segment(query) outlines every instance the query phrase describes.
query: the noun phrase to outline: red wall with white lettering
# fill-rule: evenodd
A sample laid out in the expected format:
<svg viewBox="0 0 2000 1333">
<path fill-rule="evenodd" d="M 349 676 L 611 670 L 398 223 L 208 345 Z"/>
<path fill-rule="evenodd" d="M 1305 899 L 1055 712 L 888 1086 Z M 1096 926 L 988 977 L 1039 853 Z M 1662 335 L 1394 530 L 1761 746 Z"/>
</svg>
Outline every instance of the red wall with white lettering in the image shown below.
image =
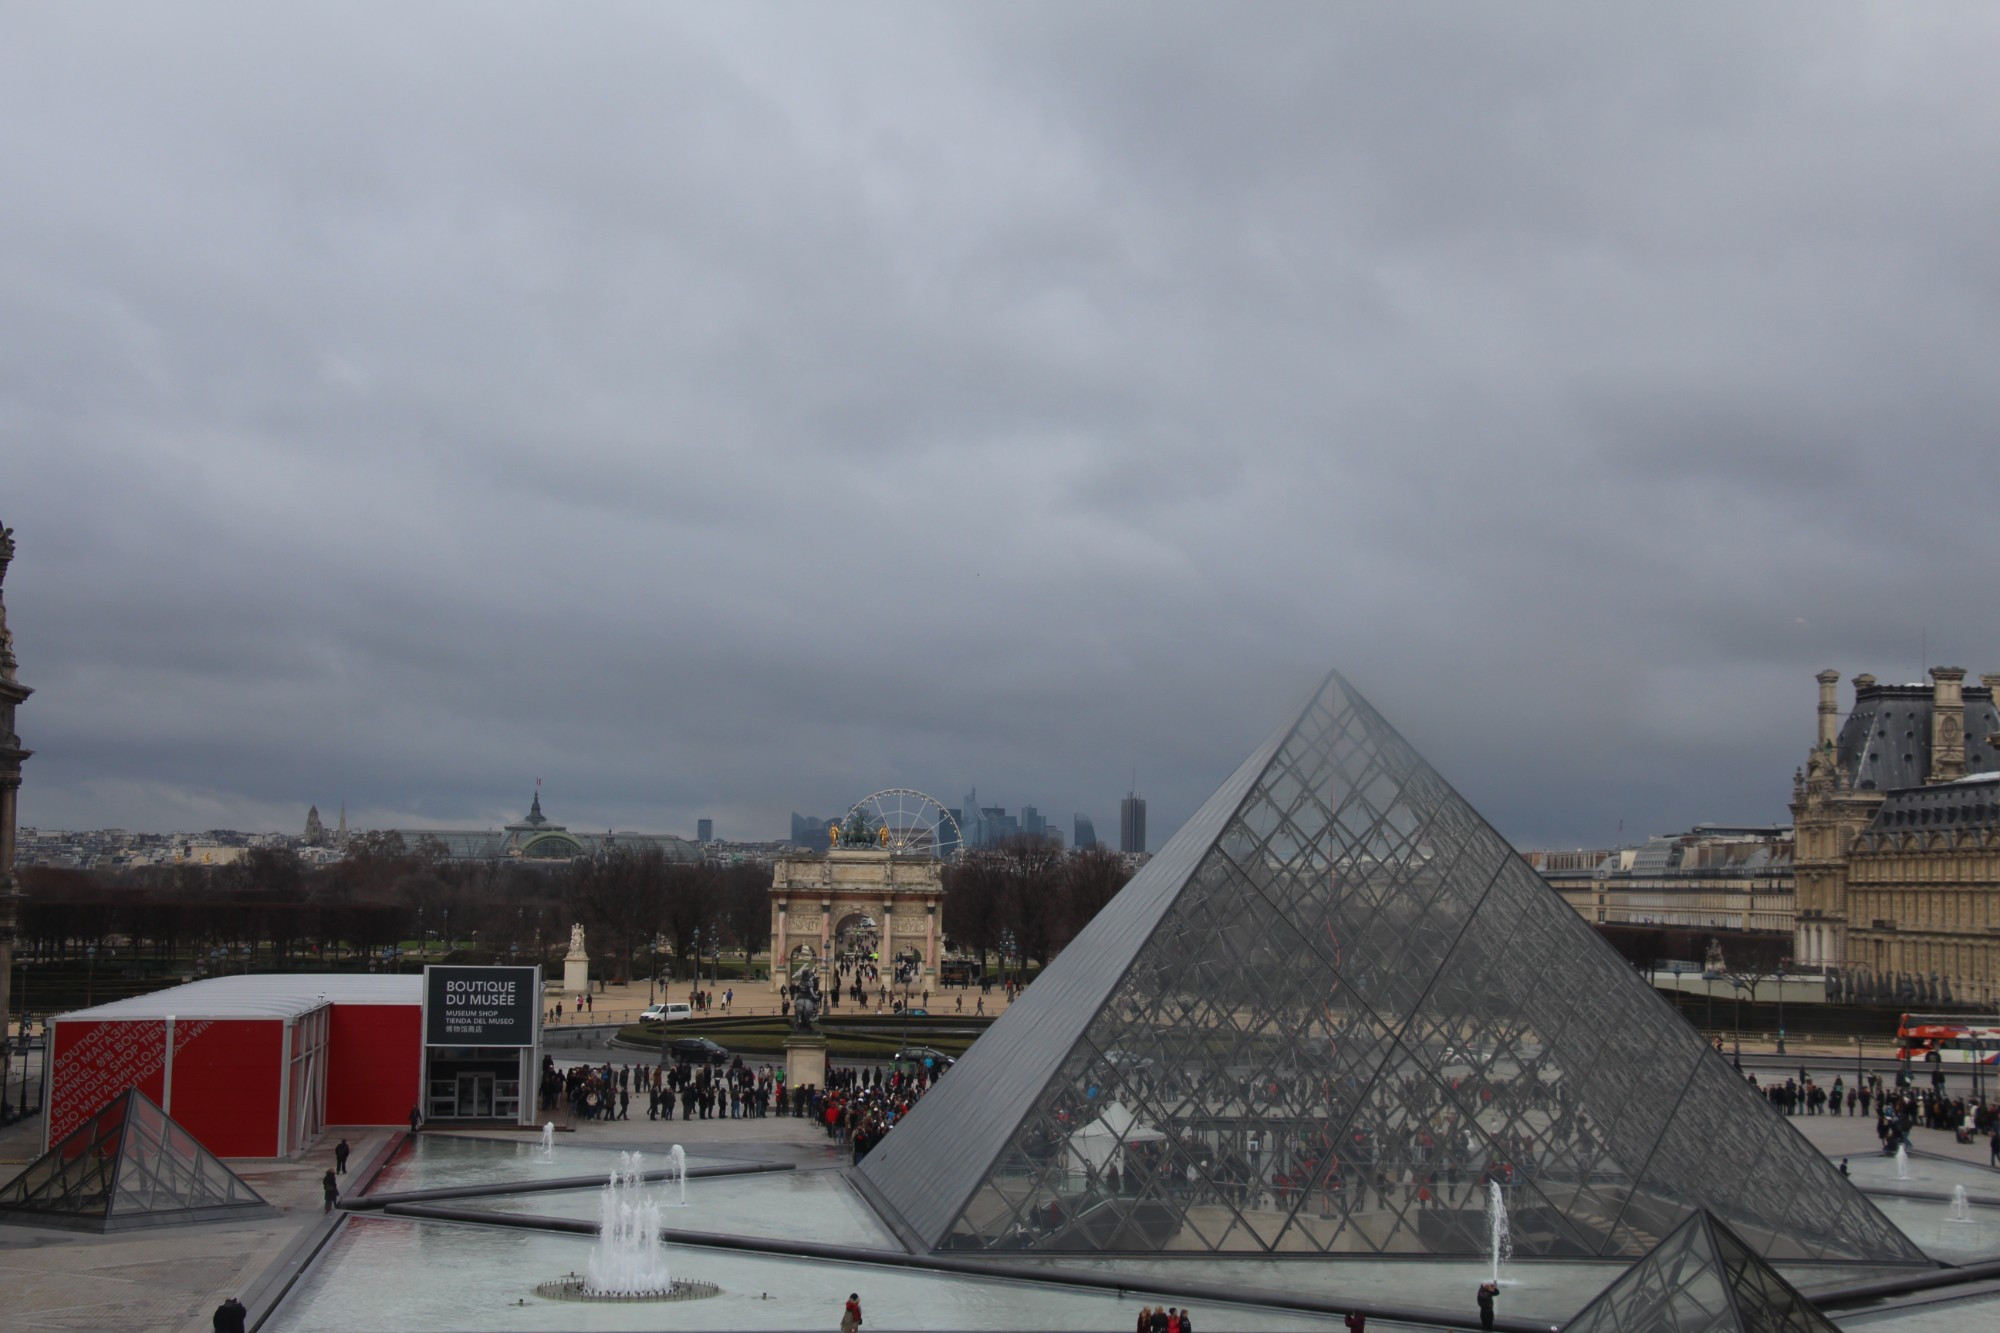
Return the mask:
<svg viewBox="0 0 2000 1333">
<path fill-rule="evenodd" d="M 175 1019 L 171 1088 L 167 1089 L 166 1022 L 159 1018 L 99 1019 L 58 1017 L 53 1022 L 46 1147 L 60 1141 L 123 1091 L 136 1086 L 212 1152 L 221 1157 L 271 1157 L 281 1154 L 281 1109 L 288 1079 L 283 1018 Z M 419 1100 L 423 1051 L 420 1004 L 333 1004 L 328 1015 L 323 1076 L 325 1125 L 398 1125 Z M 291 1109 L 295 1133 L 311 1134 L 319 1119 Z M 296 1094 L 308 1085 L 303 1064 L 291 1080 Z M 293 1027 L 293 1042 L 304 1040 L 304 1027 Z"/>
<path fill-rule="evenodd" d="M 134 1086 L 157 1104 L 163 1100 L 166 1022 L 157 1019 L 124 1021 L 67 1021 L 57 1018 L 51 1042 L 51 1073 L 48 1120 L 48 1143 L 58 1142 L 99 1110 L 109 1100 Z"/>
<path fill-rule="evenodd" d="M 420 1102 L 422 1059 L 422 1006 L 337 1004 L 332 1007 L 326 1089 L 326 1124 L 331 1125 L 394 1125 L 406 1122 L 410 1109 Z"/>
<path fill-rule="evenodd" d="M 282 1075 L 283 1020 L 177 1020 L 174 1026 L 174 1056 L 171 1094 L 167 1089 L 164 1020 L 58 1020 L 55 1024 L 48 1132 L 50 1144 L 61 1140 L 117 1095 L 135 1085 L 212 1152 L 223 1157 L 277 1156 Z"/>
</svg>

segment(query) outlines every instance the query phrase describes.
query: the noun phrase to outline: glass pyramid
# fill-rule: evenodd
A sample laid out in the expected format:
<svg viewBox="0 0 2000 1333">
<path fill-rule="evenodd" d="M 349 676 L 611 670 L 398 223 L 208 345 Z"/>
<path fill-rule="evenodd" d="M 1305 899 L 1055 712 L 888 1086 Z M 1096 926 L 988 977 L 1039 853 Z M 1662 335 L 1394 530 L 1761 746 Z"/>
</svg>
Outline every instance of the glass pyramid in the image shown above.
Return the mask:
<svg viewBox="0 0 2000 1333">
<path fill-rule="evenodd" d="M 145 1095 L 131 1088 L 117 1096 L 4 1187 L 0 1187 L 0 1221 L 100 1231 L 257 1215 L 271 1211 L 266 1202 Z"/>
<path fill-rule="evenodd" d="M 1219 790 L 863 1163 L 858 1180 L 887 1220 L 917 1249 L 1246 1254 L 1486 1255 L 1494 1204 L 1504 1208 L 1516 1255 L 1638 1258 L 1701 1206 L 1725 1217 L 1767 1259 L 1925 1263 L 1924 1256 L 1731 1070 L 1336 673 Z"/>
<path fill-rule="evenodd" d="M 1700 1209 L 1565 1325 L 1564 1333 L 1837 1333 L 1837 1326 L 1813 1306 L 1720 1221 Z"/>
</svg>

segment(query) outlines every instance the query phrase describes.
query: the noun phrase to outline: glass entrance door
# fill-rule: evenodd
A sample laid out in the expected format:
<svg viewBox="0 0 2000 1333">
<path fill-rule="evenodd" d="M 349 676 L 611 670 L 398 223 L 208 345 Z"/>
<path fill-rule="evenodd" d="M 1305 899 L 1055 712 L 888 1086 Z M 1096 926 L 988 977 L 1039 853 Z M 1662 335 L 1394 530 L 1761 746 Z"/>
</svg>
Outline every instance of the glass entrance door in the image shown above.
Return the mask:
<svg viewBox="0 0 2000 1333">
<path fill-rule="evenodd" d="M 462 1073 L 457 1076 L 457 1100 L 456 1115 L 461 1118 L 491 1118 L 494 1114 L 494 1076 L 490 1073 Z"/>
</svg>

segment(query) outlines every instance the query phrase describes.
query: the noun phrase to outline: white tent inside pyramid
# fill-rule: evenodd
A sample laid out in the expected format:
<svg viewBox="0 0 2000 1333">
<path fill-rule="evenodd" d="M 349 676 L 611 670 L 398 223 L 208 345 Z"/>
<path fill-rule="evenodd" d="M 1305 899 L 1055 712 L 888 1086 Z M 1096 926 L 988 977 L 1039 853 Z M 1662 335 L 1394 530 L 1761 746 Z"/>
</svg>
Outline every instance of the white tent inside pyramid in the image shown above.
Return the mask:
<svg viewBox="0 0 2000 1333">
<path fill-rule="evenodd" d="M 259 1215 L 273 1211 L 261 1197 L 139 1090 L 131 1088 L 117 1095 L 0 1190 L 0 1222 L 105 1231 Z"/>
<path fill-rule="evenodd" d="M 1838 1333 L 1838 1327 L 1708 1211 L 1700 1209 L 1563 1326 L 1565 1333 Z"/>
<path fill-rule="evenodd" d="M 862 1164 L 858 1179 L 883 1215 L 914 1248 L 989 1250 L 1484 1255 L 1489 1207 L 1497 1192 L 1519 1256 L 1638 1257 L 1702 1206 L 1725 1218 L 1767 1259 L 1925 1263 L 1923 1255 L 1768 1106 L 1336 673 L 1223 786 Z M 1119 1138 L 1119 1171 L 1077 1170 L 1071 1137 L 1115 1103 L 1151 1136 Z"/>
</svg>

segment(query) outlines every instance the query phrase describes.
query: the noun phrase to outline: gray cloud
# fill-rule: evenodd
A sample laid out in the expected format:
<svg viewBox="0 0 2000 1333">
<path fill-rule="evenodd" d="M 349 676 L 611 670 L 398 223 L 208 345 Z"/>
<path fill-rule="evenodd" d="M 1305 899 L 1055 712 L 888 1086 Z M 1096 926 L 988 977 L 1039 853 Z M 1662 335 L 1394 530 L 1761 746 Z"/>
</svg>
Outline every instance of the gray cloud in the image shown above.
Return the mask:
<svg viewBox="0 0 2000 1333">
<path fill-rule="evenodd" d="M 1912 678 L 1929 658 L 2000 668 L 1989 599 L 2000 298 L 1990 12 L 1698 6 L 1646 14 L 1572 6 L 657 7 L 349 6 L 314 15 L 200 5 L 23 11 L 0 54 L 0 226 L 0 514 L 21 537 L 8 600 L 29 684 L 27 823 L 288 826 L 344 797 L 361 820 L 494 821 L 517 813 L 535 776 L 568 820 L 758 836 L 896 783 L 1114 820 L 1133 765 L 1162 839 L 1329 665 L 1338 665 L 1510 836 L 1587 844 L 1697 821 L 1782 819 L 1821 666 Z"/>
</svg>

